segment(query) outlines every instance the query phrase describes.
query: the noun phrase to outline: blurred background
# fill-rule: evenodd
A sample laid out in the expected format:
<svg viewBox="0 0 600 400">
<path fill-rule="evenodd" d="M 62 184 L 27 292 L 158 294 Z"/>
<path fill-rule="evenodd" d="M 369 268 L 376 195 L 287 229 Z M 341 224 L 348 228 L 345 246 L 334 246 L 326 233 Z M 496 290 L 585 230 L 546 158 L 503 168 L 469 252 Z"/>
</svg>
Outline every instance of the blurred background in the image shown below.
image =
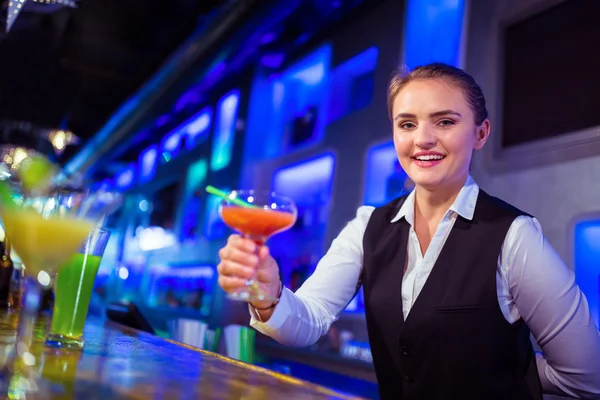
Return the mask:
<svg viewBox="0 0 600 400">
<path fill-rule="evenodd" d="M 363 204 L 378 206 L 412 189 L 396 159 L 386 107 L 386 85 L 393 70 L 438 61 L 464 68 L 479 82 L 486 94 L 493 128 L 491 140 L 483 151 L 476 153 L 472 174 L 481 187 L 540 219 L 547 239 L 573 270 L 589 302 L 597 326 L 600 318 L 600 72 L 600 26 L 596 21 L 600 8 L 598 0 L 209 0 L 3 0 L 0 28 L 0 155 L 9 172 L 33 151 L 43 153 L 62 166 L 61 180 L 74 179 L 125 193 L 125 205 L 106 222 L 112 233 L 97 279 L 92 309 L 100 316 L 111 302 L 128 302 L 135 305 L 154 333 L 168 337 L 174 320 L 200 320 L 212 331 L 229 326 L 249 326 L 248 306 L 227 300 L 216 281 L 217 252 L 230 232 L 217 213 L 218 199 L 203 191 L 208 183 L 222 189 L 270 189 L 295 199 L 300 215 L 294 227 L 269 241 L 286 285 L 294 290 L 309 276 L 335 236 Z M 361 291 L 326 336 L 311 348 L 291 350 L 257 333 L 253 363 L 324 385 L 375 399 L 376 385 L 367 339 Z"/>
</svg>

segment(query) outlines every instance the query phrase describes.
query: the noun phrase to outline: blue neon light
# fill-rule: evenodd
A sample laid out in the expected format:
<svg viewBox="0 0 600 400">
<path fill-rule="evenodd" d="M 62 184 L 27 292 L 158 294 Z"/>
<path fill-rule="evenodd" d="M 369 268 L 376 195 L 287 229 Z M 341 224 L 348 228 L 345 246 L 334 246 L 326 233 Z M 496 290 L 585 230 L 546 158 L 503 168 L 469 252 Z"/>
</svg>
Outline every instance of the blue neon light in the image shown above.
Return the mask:
<svg viewBox="0 0 600 400">
<path fill-rule="evenodd" d="M 113 187 L 113 181 L 110 179 L 105 179 L 103 180 L 95 183 L 91 185 L 92 192 L 93 191 L 99 191 L 97 190 L 110 191 Z"/>
<path fill-rule="evenodd" d="M 215 196 L 208 196 L 206 201 L 204 233 L 204 237 L 209 240 L 222 239 L 228 231 L 227 226 L 223 223 L 219 213 L 219 206 L 222 200 Z M 229 192 L 230 188 L 223 188 L 224 191 Z"/>
<path fill-rule="evenodd" d="M 202 205 L 201 188 L 207 176 L 208 164 L 204 158 L 189 166 L 186 181 L 184 200 L 183 212 L 181 224 L 181 231 L 180 238 L 184 240 L 189 238 L 193 238 L 199 233 L 197 228 L 202 210 Z"/>
<path fill-rule="evenodd" d="M 170 157 L 169 160 L 173 158 L 178 154 L 180 147 L 181 139 L 181 135 L 179 131 L 173 131 L 173 132 L 166 134 L 161 143 L 161 152 L 169 154 Z"/>
<path fill-rule="evenodd" d="M 436 62 L 442 62 L 460 67 L 460 63 L 463 28 L 463 22 L 465 10 L 465 0 L 408 0 L 406 10 L 404 49 L 404 64 L 410 69 L 420 65 Z"/>
<path fill-rule="evenodd" d="M 330 97 L 328 113 L 328 122 L 335 120 L 349 113 L 365 106 L 369 104 L 373 95 L 373 88 L 364 88 L 360 87 L 356 94 L 352 89 L 357 85 L 355 84 L 366 76 L 373 82 L 373 73 L 376 69 L 378 56 L 378 49 L 375 47 L 371 47 L 335 68 L 332 74 L 332 88 L 330 91 Z M 356 98 L 357 96 L 361 98 L 357 102 Z"/>
<path fill-rule="evenodd" d="M 245 160 L 249 162 L 257 160 L 276 157 L 284 153 L 297 150 L 316 144 L 322 139 L 325 125 L 327 121 L 326 115 L 328 96 L 328 81 L 331 52 L 331 45 L 324 45 L 280 74 L 274 75 L 265 74 L 257 76 L 253 84 L 251 95 L 247 130 L 244 151 Z M 286 134 L 296 117 L 303 115 L 311 107 L 316 109 L 316 121 L 312 138 L 296 146 L 292 146 L 288 143 L 290 136 Z"/>
<path fill-rule="evenodd" d="M 575 228 L 575 269 L 576 281 L 580 288 L 587 298 L 593 319 L 597 327 L 600 327 L 600 265 L 597 260 L 600 260 L 600 220 L 592 220 L 578 223 Z"/>
<path fill-rule="evenodd" d="M 399 166 L 395 149 L 392 141 L 371 147 L 367 154 L 365 184 L 365 192 L 364 203 L 368 205 L 378 206 L 382 205 L 400 195 L 403 184 L 407 177 L 406 173 Z"/>
<path fill-rule="evenodd" d="M 232 153 L 235 136 L 238 109 L 240 96 L 239 91 L 234 90 L 220 99 L 217 109 L 217 124 L 213 142 L 211 162 L 211 170 L 216 171 L 224 168 L 228 166 L 231 160 Z"/>
<path fill-rule="evenodd" d="M 199 142 L 200 138 L 206 138 L 212 121 L 212 108 L 206 107 L 192 118 L 183 128 L 182 134 L 187 136 L 187 141 L 186 148 L 191 149 Z"/>
<path fill-rule="evenodd" d="M 317 197 L 321 201 L 327 201 L 321 197 L 324 196 L 328 197 L 331 190 L 335 165 L 335 157 L 333 153 L 328 153 L 312 159 L 305 160 L 297 164 L 286 166 L 274 173 L 272 186 L 274 191 L 291 198 L 298 203 L 314 202 Z"/>
<path fill-rule="evenodd" d="M 116 188 L 123 191 L 127 190 L 133 186 L 135 179 L 136 171 L 135 164 L 131 164 L 119 173 L 115 180 L 115 184 Z"/>
<path fill-rule="evenodd" d="M 140 182 L 147 182 L 151 180 L 155 175 L 157 166 L 158 156 L 158 148 L 155 144 L 146 149 L 140 154 L 139 161 L 139 176 L 138 178 Z"/>
<path fill-rule="evenodd" d="M 102 181 L 100 185 L 100 188 L 108 191 L 109 190 L 112 188 L 113 182 L 111 179 L 106 179 Z"/>
<path fill-rule="evenodd" d="M 286 166 L 276 171 L 273 176 L 272 187 L 276 193 L 291 197 L 296 203 L 298 211 L 298 216 L 294 227 L 271 238 L 272 254 L 280 262 L 282 278 L 286 284 L 292 284 L 292 273 L 296 272 L 305 277 L 312 273 L 319 259 L 324 253 L 324 248 L 330 211 L 330 198 L 334 179 L 335 163 L 335 155 L 331 153 L 326 153 L 313 158 L 302 161 L 298 163 Z"/>
</svg>

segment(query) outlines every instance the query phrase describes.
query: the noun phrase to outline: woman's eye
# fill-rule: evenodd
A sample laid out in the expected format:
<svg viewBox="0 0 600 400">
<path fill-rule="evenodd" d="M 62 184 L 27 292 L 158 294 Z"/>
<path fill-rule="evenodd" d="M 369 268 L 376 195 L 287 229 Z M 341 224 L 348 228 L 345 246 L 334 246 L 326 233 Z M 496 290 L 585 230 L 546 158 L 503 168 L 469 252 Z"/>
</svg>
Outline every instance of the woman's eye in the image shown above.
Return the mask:
<svg viewBox="0 0 600 400">
<path fill-rule="evenodd" d="M 410 122 L 404 122 L 398 125 L 402 129 L 409 130 L 407 129 L 412 129 L 417 126 L 414 123 Z"/>
<path fill-rule="evenodd" d="M 455 124 L 455 121 L 447 119 L 446 119 L 439 121 L 438 125 L 443 126 L 441 127 L 446 127 L 451 126 Z"/>
</svg>

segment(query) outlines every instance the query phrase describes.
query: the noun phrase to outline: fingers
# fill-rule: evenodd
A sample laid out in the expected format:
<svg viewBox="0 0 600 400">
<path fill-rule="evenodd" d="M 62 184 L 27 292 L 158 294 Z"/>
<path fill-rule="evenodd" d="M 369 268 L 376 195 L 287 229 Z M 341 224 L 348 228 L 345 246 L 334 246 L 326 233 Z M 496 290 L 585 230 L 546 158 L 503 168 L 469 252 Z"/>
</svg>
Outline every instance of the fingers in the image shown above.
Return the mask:
<svg viewBox="0 0 600 400">
<path fill-rule="evenodd" d="M 269 250 L 266 246 L 261 246 L 257 251 L 257 245 L 251 240 L 242 237 L 238 235 L 231 235 L 228 239 L 226 246 L 219 250 L 219 256 L 221 260 L 217 267 L 218 275 L 219 273 L 218 284 L 227 292 L 232 292 L 237 290 L 246 286 L 246 280 L 255 278 L 259 265 L 269 265 L 262 262 L 270 257 Z"/>
<path fill-rule="evenodd" d="M 254 275 L 256 268 L 251 266 L 247 266 L 230 260 L 223 260 L 218 264 L 217 269 L 219 276 L 223 276 L 236 277 L 243 279 L 250 279 Z"/>
<path fill-rule="evenodd" d="M 226 248 L 227 247 L 232 246 L 244 251 L 253 253 L 256 252 L 256 245 L 251 239 L 244 238 L 239 235 L 234 234 L 229 236 Z"/>
<path fill-rule="evenodd" d="M 219 251 L 219 256 L 222 261 L 231 261 L 247 266 L 256 267 L 259 261 L 258 257 L 255 253 L 242 250 L 238 247 L 234 247 L 230 245 L 227 245 Z"/>
<path fill-rule="evenodd" d="M 252 241 L 248 239 L 240 237 L 239 235 L 231 235 L 228 239 L 226 246 L 219 250 L 219 257 L 223 260 L 229 260 L 250 266 L 255 266 L 259 261 L 256 252 L 256 244 Z"/>
<path fill-rule="evenodd" d="M 270 254 L 269 248 L 266 246 L 261 246 L 260 250 L 259 248 L 258 257 L 260 261 L 262 261 L 268 258 Z"/>
<path fill-rule="evenodd" d="M 225 276 L 223 275 L 219 275 L 218 282 L 222 289 L 226 292 L 234 292 L 245 287 L 246 285 L 246 280 L 236 277 Z"/>
</svg>

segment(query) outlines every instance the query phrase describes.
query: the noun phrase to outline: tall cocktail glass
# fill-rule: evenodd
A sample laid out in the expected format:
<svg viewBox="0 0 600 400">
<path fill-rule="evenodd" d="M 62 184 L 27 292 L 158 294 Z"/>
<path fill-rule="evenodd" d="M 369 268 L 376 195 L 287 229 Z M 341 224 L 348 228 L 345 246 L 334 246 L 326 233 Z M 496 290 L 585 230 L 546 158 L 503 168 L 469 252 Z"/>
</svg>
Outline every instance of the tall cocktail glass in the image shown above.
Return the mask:
<svg viewBox="0 0 600 400">
<path fill-rule="evenodd" d="M 43 288 L 50 287 L 55 274 L 78 250 L 91 232 L 103 219 L 107 212 L 113 211 L 116 203 L 120 204 L 120 195 L 102 192 L 90 194 L 84 192 L 60 191 L 48 196 L 29 195 L 20 202 L 10 202 L 6 195 L 8 189 L 2 187 L 3 198 L 0 214 L 6 233 L 11 239 L 14 250 L 19 256 L 24 266 L 23 287 L 23 304 L 20 310 L 16 344 L 8 364 L 10 377 L 9 398 L 25 398 L 27 394 L 38 390 L 36 367 L 39 356 L 30 349 L 32 342 L 34 322 L 40 311 L 40 299 Z"/>
<path fill-rule="evenodd" d="M 293 226 L 297 217 L 297 209 L 293 199 L 270 192 L 250 191 L 239 190 L 230 192 L 227 198 L 222 201 L 219 208 L 220 215 L 224 223 L 244 236 L 254 241 L 259 247 L 265 244 L 270 237 Z M 244 289 L 229 294 L 230 299 L 248 302 L 257 301 L 275 301 L 258 284 L 254 278 L 247 281 Z"/>
<path fill-rule="evenodd" d="M 71 257 L 67 263 L 60 268 L 55 280 L 55 286 L 54 307 L 50 332 L 46 340 L 46 345 L 50 347 L 77 349 L 82 349 L 84 344 L 83 330 L 92 294 L 94 284 L 103 254 L 110 237 L 110 231 L 102 228 L 93 229 L 79 252 Z"/>
</svg>

